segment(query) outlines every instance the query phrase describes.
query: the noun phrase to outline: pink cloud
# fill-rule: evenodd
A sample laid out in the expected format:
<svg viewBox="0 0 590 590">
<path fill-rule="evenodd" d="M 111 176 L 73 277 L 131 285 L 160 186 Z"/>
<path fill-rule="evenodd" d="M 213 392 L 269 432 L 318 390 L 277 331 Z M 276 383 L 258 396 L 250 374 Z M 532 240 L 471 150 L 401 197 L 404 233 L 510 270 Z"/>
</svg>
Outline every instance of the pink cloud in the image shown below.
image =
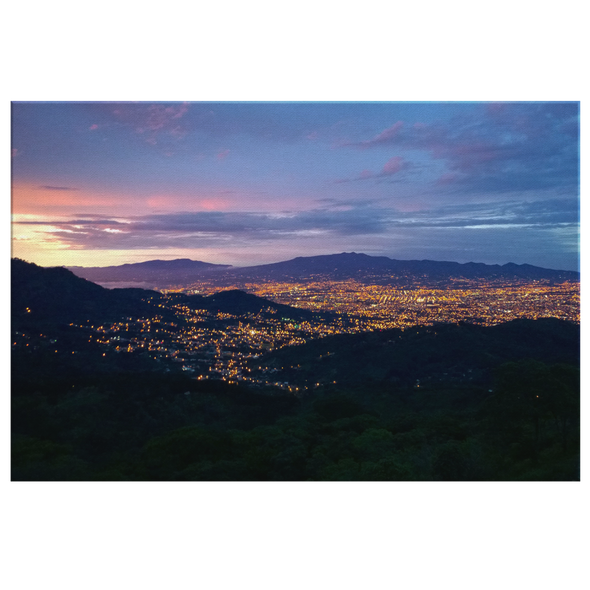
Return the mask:
<svg viewBox="0 0 590 590">
<path fill-rule="evenodd" d="M 387 141 L 392 139 L 396 137 L 403 126 L 403 122 L 398 120 L 397 122 L 373 138 L 369 143 L 378 143 Z"/>
<path fill-rule="evenodd" d="M 388 160 L 385 164 L 382 170 L 381 175 L 390 175 L 395 174 L 400 171 L 404 168 L 404 160 L 399 156 L 395 156 Z"/>
<path fill-rule="evenodd" d="M 183 104 L 177 107 L 171 106 L 166 108 L 166 113 L 170 115 L 172 119 L 177 119 L 182 117 L 188 110 L 188 103 L 184 102 Z"/>
<path fill-rule="evenodd" d="M 149 197 L 146 201 L 147 206 L 151 208 L 160 209 L 165 209 L 175 205 L 174 199 L 167 195 L 165 196 L 156 195 L 156 196 Z"/>
<path fill-rule="evenodd" d="M 19 151 L 17 148 L 13 148 L 11 151 L 11 157 L 13 158 L 18 156 L 19 154 L 20 156 Z"/>
<path fill-rule="evenodd" d="M 94 124 L 90 126 L 89 129 L 90 130 L 92 131 L 97 129 L 100 127 L 96 124 Z"/>
<path fill-rule="evenodd" d="M 13 194 L 13 214 L 20 214 L 28 213 L 37 214 L 56 214 L 69 213 L 73 210 L 82 212 L 97 211 L 95 210 L 113 211 L 123 203 L 128 204 L 130 212 L 137 211 L 137 202 L 122 196 L 121 194 L 92 193 L 75 187 L 42 185 L 44 186 L 15 183 L 12 188 Z"/>
<path fill-rule="evenodd" d="M 224 210 L 228 208 L 228 203 L 226 199 L 220 198 L 204 198 L 206 199 L 201 199 L 198 203 L 203 210 L 210 211 L 217 211 Z"/>
<path fill-rule="evenodd" d="M 225 159 L 230 152 L 229 148 L 224 150 L 219 152 L 216 156 L 218 160 L 222 160 Z"/>
</svg>

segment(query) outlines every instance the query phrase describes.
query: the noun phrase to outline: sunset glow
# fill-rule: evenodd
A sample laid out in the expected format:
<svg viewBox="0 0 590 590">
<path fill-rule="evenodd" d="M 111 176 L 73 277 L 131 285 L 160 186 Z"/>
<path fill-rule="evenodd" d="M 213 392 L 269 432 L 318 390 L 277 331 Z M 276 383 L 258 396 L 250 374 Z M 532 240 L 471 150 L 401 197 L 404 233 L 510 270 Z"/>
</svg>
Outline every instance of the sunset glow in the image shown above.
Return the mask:
<svg viewBox="0 0 590 590">
<path fill-rule="evenodd" d="M 395 258 L 530 264 L 557 269 L 578 270 L 579 198 L 579 104 L 556 103 L 12 103 L 12 177 L 13 255 L 43 265 L 99 266 L 182 257 L 241 266 L 274 262 L 288 258 L 352 251 Z"/>
</svg>

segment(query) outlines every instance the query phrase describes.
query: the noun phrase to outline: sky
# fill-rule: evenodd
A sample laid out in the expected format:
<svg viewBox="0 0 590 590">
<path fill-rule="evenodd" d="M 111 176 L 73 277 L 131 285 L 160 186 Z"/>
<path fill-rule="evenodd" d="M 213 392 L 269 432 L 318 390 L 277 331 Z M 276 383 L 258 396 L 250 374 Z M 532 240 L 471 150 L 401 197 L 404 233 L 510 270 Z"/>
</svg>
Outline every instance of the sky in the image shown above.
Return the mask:
<svg viewBox="0 0 590 590">
<path fill-rule="evenodd" d="M 224 102 L 216 103 L 196 102 L 13 102 L 11 115 L 12 181 L 12 255 L 45 266 L 104 266 L 149 260 L 184 258 L 240 266 L 269 263 L 304 256 L 354 251 L 400 259 L 423 259 L 500 264 L 511 262 L 565 270 L 579 270 L 579 102 L 405 102 Z"/>
</svg>

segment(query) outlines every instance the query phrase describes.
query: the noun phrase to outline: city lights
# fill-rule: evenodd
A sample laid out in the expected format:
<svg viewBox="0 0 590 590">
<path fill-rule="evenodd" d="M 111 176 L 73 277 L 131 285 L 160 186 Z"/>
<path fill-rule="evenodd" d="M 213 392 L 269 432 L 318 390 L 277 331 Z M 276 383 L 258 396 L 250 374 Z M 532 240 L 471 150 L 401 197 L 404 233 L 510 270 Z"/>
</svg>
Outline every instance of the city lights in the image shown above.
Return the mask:
<svg viewBox="0 0 590 590">
<path fill-rule="evenodd" d="M 257 313 L 234 314 L 193 308 L 180 302 L 174 294 L 165 295 L 153 308 L 159 312 L 150 317 L 127 317 L 119 321 L 101 325 L 85 324 L 69 326 L 88 331 L 87 340 L 118 354 L 143 353 L 158 362 L 177 367 L 199 379 L 219 379 L 231 382 L 243 381 L 261 385 L 269 385 L 296 392 L 290 383 L 276 381 L 276 367 L 254 366 L 254 362 L 266 353 L 286 347 L 301 345 L 311 340 L 337 334 L 348 334 L 396 328 L 405 329 L 415 326 L 465 322 L 488 326 L 520 318 L 535 319 L 550 317 L 580 323 L 580 283 L 568 282 L 554 284 L 549 281 L 506 281 L 463 280 L 440 285 L 407 285 L 401 286 L 366 284 L 354 280 L 336 281 L 318 278 L 307 282 L 266 282 L 233 285 L 275 303 L 313 312 L 307 319 L 288 319 L 269 306 Z M 215 285 L 202 283 L 191 285 L 187 291 L 199 290 L 208 294 L 216 292 Z M 30 334 L 15 333 L 13 347 L 29 346 Z"/>
</svg>

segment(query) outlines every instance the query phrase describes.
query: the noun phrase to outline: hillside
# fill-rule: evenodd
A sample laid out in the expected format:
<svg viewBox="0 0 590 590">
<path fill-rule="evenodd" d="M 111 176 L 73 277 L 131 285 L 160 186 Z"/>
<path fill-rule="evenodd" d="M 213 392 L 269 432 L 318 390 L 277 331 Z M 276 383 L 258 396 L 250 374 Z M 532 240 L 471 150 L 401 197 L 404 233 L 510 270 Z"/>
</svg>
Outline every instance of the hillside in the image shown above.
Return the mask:
<svg viewBox="0 0 590 590">
<path fill-rule="evenodd" d="M 209 296 L 174 294 L 170 296 L 173 301 L 181 303 L 193 309 L 204 310 L 211 312 L 218 312 L 236 315 L 260 314 L 295 320 L 300 320 L 323 317 L 330 318 L 332 314 L 325 313 L 321 314 L 276 303 L 264 298 L 235 289 L 221 291 Z"/>
<path fill-rule="evenodd" d="M 487 328 L 459 326 L 437 327 L 437 334 L 428 331 L 408 333 L 394 343 L 396 333 L 372 333 L 355 338 L 327 339 L 258 360 L 297 361 L 321 379 L 336 367 L 337 384 L 325 384 L 303 396 L 215 381 L 199 381 L 178 373 L 103 371 L 88 363 L 74 371 L 76 358 L 64 356 L 60 373 L 44 373 L 36 363 L 28 363 L 26 371 L 13 371 L 12 396 L 12 480 L 98 480 L 313 481 L 326 480 L 405 481 L 444 480 L 448 481 L 579 480 L 579 363 L 562 363 L 566 359 L 576 360 L 577 328 L 558 322 L 531 322 Z M 399 380 L 374 377 L 384 359 L 386 373 L 395 360 L 408 374 Z M 428 381 L 429 371 L 434 369 L 452 374 L 450 379 Z M 469 372 L 478 366 L 494 370 L 484 380 Z M 422 372 L 420 383 L 413 381 L 415 369 Z"/>
<path fill-rule="evenodd" d="M 19 259 L 11 259 L 11 284 L 12 318 L 15 329 L 21 324 L 33 325 L 37 323 L 65 323 L 90 320 L 103 321 L 120 317 L 150 312 L 152 308 L 141 299 L 151 296 L 158 297 L 159 293 L 134 289 L 121 289 L 109 290 L 77 276 L 70 271 L 62 267 L 45 268 Z"/>
<path fill-rule="evenodd" d="M 368 383 L 406 387 L 448 384 L 489 386 L 493 379 L 493 371 L 503 363 L 533 359 L 547 363 L 567 363 L 578 365 L 580 361 L 580 326 L 556 319 L 518 320 L 489 327 L 466 324 L 455 325 L 449 324 L 357 334 L 332 336 L 288 350 L 280 350 L 266 355 L 256 363 L 277 371 L 275 379 L 299 385 L 330 384 L 334 382 L 348 386 L 364 386 Z"/>
</svg>

